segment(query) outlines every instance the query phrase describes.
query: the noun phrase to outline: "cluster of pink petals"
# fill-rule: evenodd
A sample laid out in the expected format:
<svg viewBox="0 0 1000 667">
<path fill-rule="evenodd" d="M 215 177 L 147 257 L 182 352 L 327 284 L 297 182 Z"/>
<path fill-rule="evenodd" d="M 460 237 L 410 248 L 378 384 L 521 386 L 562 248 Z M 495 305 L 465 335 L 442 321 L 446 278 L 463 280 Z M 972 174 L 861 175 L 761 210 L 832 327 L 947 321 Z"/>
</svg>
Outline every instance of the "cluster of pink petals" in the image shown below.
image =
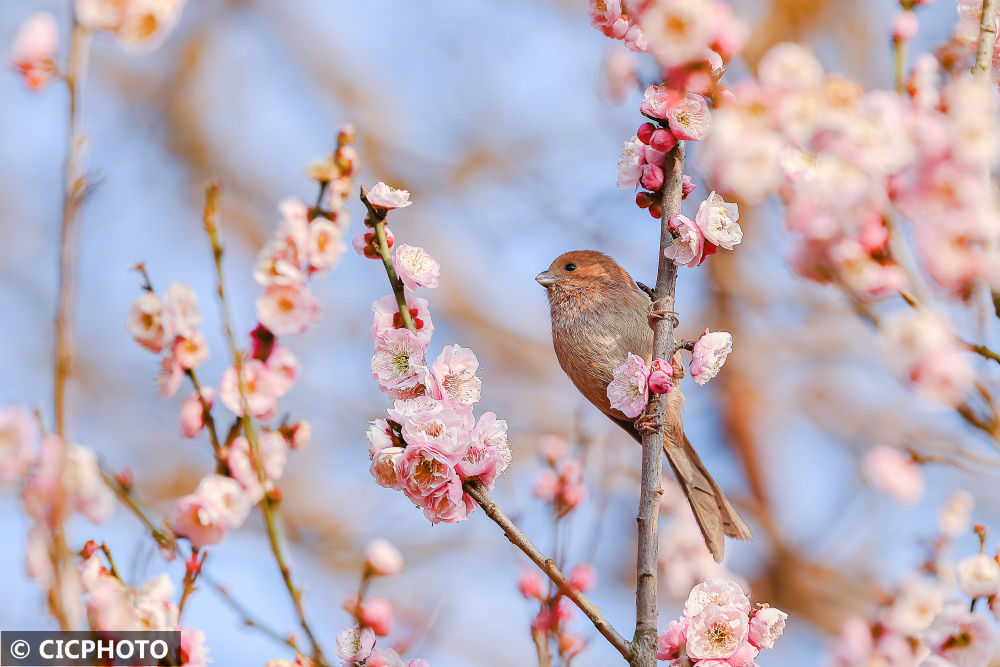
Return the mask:
<svg viewBox="0 0 1000 667">
<path fill-rule="evenodd" d="M 676 266 L 696 267 L 703 263 L 708 256 L 716 253 L 719 247 L 730 250 L 742 241 L 742 230 L 736 221 L 740 219 L 737 204 L 725 202 L 714 190 L 700 205 L 694 221 L 682 214 L 673 215 L 668 224 L 675 235 L 673 243 L 664 250 L 664 256 L 672 260 Z"/>
<path fill-rule="evenodd" d="M 244 415 L 243 396 L 240 392 L 240 376 L 245 390 L 246 410 L 251 416 L 263 420 L 269 420 L 278 414 L 278 400 L 290 391 L 297 377 L 300 363 L 289 349 L 279 344 L 273 344 L 266 352 L 267 356 L 263 360 L 258 356 L 245 356 L 241 363 L 241 371 L 238 376 L 235 365 L 231 365 L 224 371 L 219 383 L 219 398 L 225 407 L 236 415 Z"/>
<path fill-rule="evenodd" d="M 890 365 L 900 377 L 909 381 L 926 400 L 947 405 L 956 405 L 961 402 L 974 385 L 975 373 L 968 350 L 963 347 L 942 317 L 926 309 L 910 309 L 886 318 L 881 327 L 886 356 Z"/>
<path fill-rule="evenodd" d="M 701 95 L 695 93 L 679 91 L 670 84 L 649 85 L 644 94 L 644 100 L 640 106 L 640 110 L 644 115 L 666 121 L 669 127 L 669 133 L 675 140 L 688 140 L 701 141 L 707 136 L 711 120 L 711 116 L 706 99 Z M 670 142 L 668 138 L 664 146 Z"/>
<path fill-rule="evenodd" d="M 215 544 L 221 541 L 228 530 L 239 528 L 247 518 L 252 505 L 251 499 L 238 481 L 230 477 L 212 474 L 203 478 L 194 492 L 175 501 L 167 520 L 168 525 L 175 535 L 186 538 L 195 546 L 199 548 Z"/>
<path fill-rule="evenodd" d="M 9 482 L 21 478 L 38 457 L 40 442 L 40 436 L 35 417 L 27 411 L 17 406 L 0 407 L 0 482 Z"/>
<path fill-rule="evenodd" d="M 637 193 L 636 202 L 639 207 L 648 209 L 651 216 L 658 219 L 661 215 L 661 209 L 659 193 L 663 186 L 665 177 L 664 169 L 667 153 L 677 144 L 677 138 L 669 129 L 656 127 L 651 121 L 639 126 L 636 135 L 626 142 L 619 157 L 617 183 L 618 187 L 623 190 L 641 186 L 644 190 Z M 683 176 L 683 197 L 686 198 L 695 187 L 689 176 Z"/>
<path fill-rule="evenodd" d="M 869 483 L 905 504 L 912 505 L 919 501 L 923 494 L 925 486 L 924 476 L 918 464 L 911 457 L 895 447 L 880 445 L 867 452 L 862 461 L 862 472 Z"/>
<path fill-rule="evenodd" d="M 511 456 L 506 423 L 490 411 L 476 418 L 472 408 L 481 398 L 482 383 L 477 374 L 480 363 L 472 350 L 456 345 L 447 345 L 431 363 L 426 356 L 434 329 L 426 300 L 413 294 L 420 287 L 437 287 L 441 267 L 423 248 L 396 243 L 392 261 L 396 274 L 403 284 L 406 309 L 416 334 L 406 326 L 395 294 L 374 301 L 371 333 L 375 347 L 369 368 L 380 389 L 395 401 L 386 418 L 372 421 L 367 433 L 370 442 L 371 474 L 379 485 L 403 492 L 432 523 L 463 521 L 476 505 L 462 487 L 465 482 L 475 480 L 492 489 L 498 476 L 509 467 Z M 408 192 L 390 189 L 380 182 L 367 193 L 372 207 L 386 211 L 410 205 Z M 363 254 L 372 241 L 364 239 L 357 245 Z M 387 228 L 381 218 L 375 223 Z"/>
<path fill-rule="evenodd" d="M 773 648 L 774 642 L 783 632 L 787 614 L 766 605 L 758 605 L 752 609 L 749 598 L 737 583 L 711 579 L 694 586 L 684 607 L 683 617 L 670 623 L 666 631 L 659 636 L 657 655 L 658 659 L 682 665 L 684 657 L 703 667 L 750 667 L 761 650 Z"/>
<path fill-rule="evenodd" d="M 690 365 L 691 378 L 700 385 L 704 385 L 718 374 L 732 350 L 733 340 L 732 335 L 727 332 L 711 332 L 707 328 L 695 344 L 692 351 L 692 359 Z"/>
<path fill-rule="evenodd" d="M 27 18 L 18 30 L 11 47 L 9 57 L 12 66 L 20 72 L 26 86 L 33 91 L 39 90 L 51 80 L 57 71 L 54 61 L 59 40 L 58 27 L 54 16 L 48 12 L 39 12 Z"/>
<path fill-rule="evenodd" d="M 659 394 L 669 393 L 674 385 L 674 369 L 670 363 L 662 359 L 654 359 L 651 365 L 647 366 L 644 360 L 636 355 L 630 354 L 626 361 L 615 370 L 612 381 L 606 388 L 611 407 L 620 410 L 626 417 L 634 418 L 643 413 L 648 402 L 650 391 Z"/>
<path fill-rule="evenodd" d="M 584 467 L 582 461 L 577 457 L 565 456 L 559 459 L 548 461 L 548 467 L 541 469 L 536 477 L 533 492 L 536 497 L 553 505 L 557 516 L 562 516 L 575 509 L 586 500 L 588 493 L 587 488 L 584 483 Z"/>
</svg>

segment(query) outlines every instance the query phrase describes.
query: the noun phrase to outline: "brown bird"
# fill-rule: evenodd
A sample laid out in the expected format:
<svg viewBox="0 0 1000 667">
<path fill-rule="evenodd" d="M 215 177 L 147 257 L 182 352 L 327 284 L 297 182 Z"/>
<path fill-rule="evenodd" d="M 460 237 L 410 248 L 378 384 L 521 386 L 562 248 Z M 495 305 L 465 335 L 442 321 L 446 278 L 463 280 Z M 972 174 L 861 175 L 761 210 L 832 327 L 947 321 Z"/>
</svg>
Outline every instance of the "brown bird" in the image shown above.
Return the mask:
<svg viewBox="0 0 1000 667">
<path fill-rule="evenodd" d="M 634 421 L 610 406 L 606 391 L 615 371 L 632 352 L 650 362 L 653 348 L 653 333 L 649 323 L 652 302 L 624 269 L 609 256 L 593 250 L 578 250 L 561 254 L 547 269 L 536 276 L 536 280 L 547 290 L 550 306 L 554 349 L 561 367 L 577 388 L 589 401 L 640 442 L 641 434 Z M 678 385 L 667 396 L 666 423 L 675 427 L 664 432 L 664 452 L 690 504 L 709 549 L 718 562 L 723 556 L 725 536 L 750 541 L 751 533 L 749 527 L 724 495 L 705 467 L 683 431 L 681 412 L 683 397 Z"/>
</svg>

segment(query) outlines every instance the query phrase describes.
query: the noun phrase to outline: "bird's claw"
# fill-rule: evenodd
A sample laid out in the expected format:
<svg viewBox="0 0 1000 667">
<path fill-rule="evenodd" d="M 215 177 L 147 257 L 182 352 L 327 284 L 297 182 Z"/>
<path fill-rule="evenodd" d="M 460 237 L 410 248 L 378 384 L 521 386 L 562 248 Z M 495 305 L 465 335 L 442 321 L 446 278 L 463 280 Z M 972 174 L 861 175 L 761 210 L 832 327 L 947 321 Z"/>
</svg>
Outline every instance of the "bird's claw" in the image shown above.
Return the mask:
<svg viewBox="0 0 1000 667">
<path fill-rule="evenodd" d="M 650 305 L 649 312 L 649 320 L 663 319 L 670 315 L 675 328 L 679 326 L 679 320 L 675 311 L 671 310 L 657 308 L 657 301 L 653 301 Z"/>
</svg>

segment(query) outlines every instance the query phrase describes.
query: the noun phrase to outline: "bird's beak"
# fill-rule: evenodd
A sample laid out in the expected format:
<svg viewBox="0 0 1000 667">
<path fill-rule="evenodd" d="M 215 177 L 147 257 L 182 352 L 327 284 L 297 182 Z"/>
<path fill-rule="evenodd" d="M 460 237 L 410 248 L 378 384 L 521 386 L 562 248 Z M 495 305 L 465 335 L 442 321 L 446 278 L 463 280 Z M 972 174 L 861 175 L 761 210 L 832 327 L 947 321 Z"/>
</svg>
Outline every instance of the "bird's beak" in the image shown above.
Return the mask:
<svg viewBox="0 0 1000 667">
<path fill-rule="evenodd" d="M 553 274 L 548 271 L 543 271 L 536 276 L 535 279 L 542 286 L 547 288 L 551 286 L 558 280 L 557 276 Z"/>
</svg>

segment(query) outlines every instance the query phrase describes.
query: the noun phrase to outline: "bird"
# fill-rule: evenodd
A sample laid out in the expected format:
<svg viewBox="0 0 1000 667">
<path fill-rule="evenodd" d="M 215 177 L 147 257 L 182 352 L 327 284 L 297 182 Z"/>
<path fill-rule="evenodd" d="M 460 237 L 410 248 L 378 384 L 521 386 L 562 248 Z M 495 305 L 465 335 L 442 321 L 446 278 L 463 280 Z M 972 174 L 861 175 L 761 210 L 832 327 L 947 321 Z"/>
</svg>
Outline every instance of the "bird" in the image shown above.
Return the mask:
<svg viewBox="0 0 1000 667">
<path fill-rule="evenodd" d="M 650 323 L 652 300 L 612 257 L 595 250 L 574 250 L 561 255 L 534 279 L 548 291 L 554 352 L 562 369 L 586 399 L 638 441 L 643 440 L 639 426 L 618 409 L 611 407 L 606 391 L 615 371 L 632 353 L 650 363 L 653 349 L 653 332 Z M 751 529 L 723 493 L 706 468 L 684 432 L 681 413 L 684 399 L 677 383 L 668 394 L 665 423 L 673 427 L 664 430 L 664 452 L 689 503 L 709 549 L 716 561 L 723 560 L 725 536 L 751 541 Z M 678 371 L 676 358 L 672 363 Z"/>
</svg>

